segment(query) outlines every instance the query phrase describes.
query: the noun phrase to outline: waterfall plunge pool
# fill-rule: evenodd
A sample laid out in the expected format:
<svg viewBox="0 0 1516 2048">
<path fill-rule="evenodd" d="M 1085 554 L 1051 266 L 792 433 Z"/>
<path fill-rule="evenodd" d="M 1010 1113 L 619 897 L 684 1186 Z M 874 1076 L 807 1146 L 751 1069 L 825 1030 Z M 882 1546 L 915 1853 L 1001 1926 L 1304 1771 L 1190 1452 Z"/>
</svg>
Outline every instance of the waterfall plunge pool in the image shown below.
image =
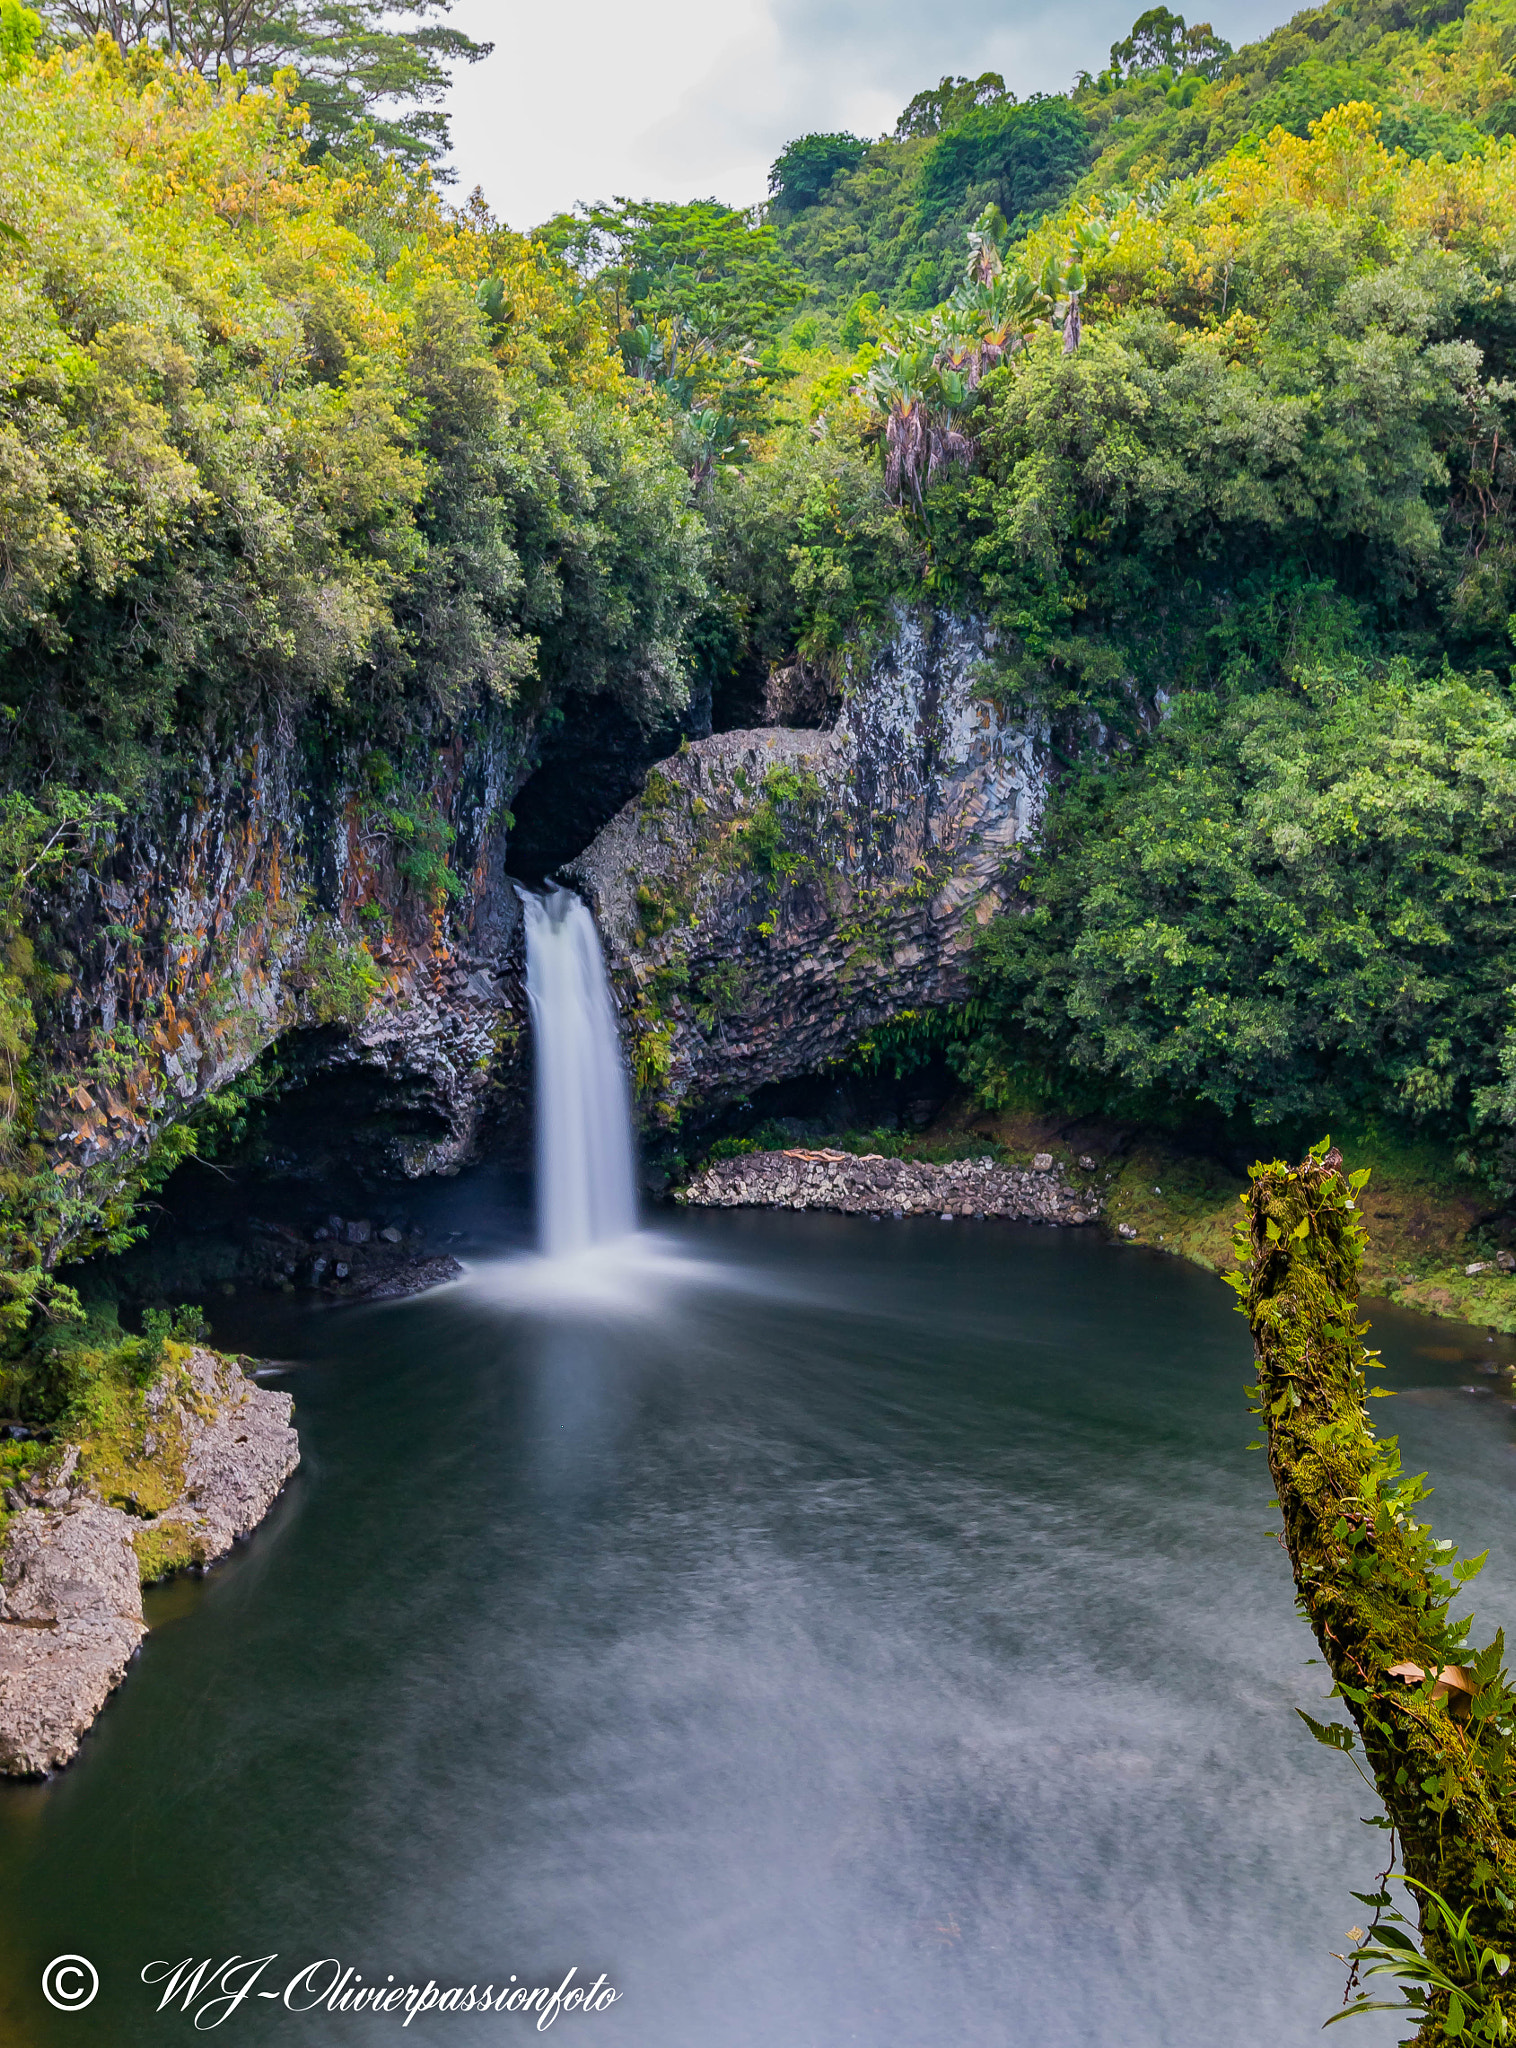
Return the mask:
<svg viewBox="0 0 1516 2048">
<path fill-rule="evenodd" d="M 1081 1233 L 744 1212 L 691 1214 L 625 1247 L 618 1288 L 536 1288 L 528 1212 L 478 1173 L 430 1191 L 432 1231 L 465 1230 L 466 1281 L 411 1302 L 335 1312 L 291 1298 L 224 1304 L 218 1340 L 290 1362 L 305 1463 L 265 1527 L 221 1569 L 152 1594 L 148 1644 L 74 1766 L 51 1783 L 0 1790 L 0 2043 L 5 2048 L 127 2048 L 192 2036 L 188 2018 L 156 2014 L 137 1974 L 153 1958 L 278 1954 L 282 1975 L 328 1955 L 372 1978 L 466 1983 L 603 1971 L 623 1995 L 611 2011 L 557 2025 L 609 2048 L 1194 2048 L 1304 2045 L 1340 1996 L 1339 1949 L 1383 1843 L 1352 1767 L 1311 1742 L 1291 1709 L 1325 1713 L 1245 1410 L 1247 1331 L 1212 1277 Z M 1438 1532 L 1495 1552 L 1473 1594 L 1486 1631 L 1512 1608 L 1510 1419 L 1457 1387 L 1500 1348 L 1456 1327 L 1385 1316 L 1384 1341 L 1409 1468 L 1430 1467 Z M 226 2024 L 252 2043 L 379 2043 L 398 2022 L 245 2003 Z M 94 1960 L 103 1988 L 86 2012 L 53 2013 L 36 1994 L 42 1965 L 65 1950 Z M 529 2019 L 430 2014 L 407 2037 L 474 2045 L 528 2037 Z M 1347 2037 L 1380 2048 L 1399 2030 L 1370 2018 Z"/>
</svg>

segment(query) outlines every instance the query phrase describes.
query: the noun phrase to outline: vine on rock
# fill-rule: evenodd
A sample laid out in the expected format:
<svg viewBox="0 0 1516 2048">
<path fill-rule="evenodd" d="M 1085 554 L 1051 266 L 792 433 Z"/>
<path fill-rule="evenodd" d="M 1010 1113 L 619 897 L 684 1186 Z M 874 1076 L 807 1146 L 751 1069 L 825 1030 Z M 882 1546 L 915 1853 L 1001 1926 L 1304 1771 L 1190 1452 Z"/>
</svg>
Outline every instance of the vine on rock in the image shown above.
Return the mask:
<svg viewBox="0 0 1516 2048">
<path fill-rule="evenodd" d="M 1299 1599 L 1357 1731 L 1418 1905 L 1422 1955 L 1399 1925 L 1383 1886 L 1364 1900 L 1375 1908 L 1375 1926 L 1351 1955 L 1350 1997 L 1364 1975 L 1394 1974 L 1404 1987 L 1404 2002 L 1392 2008 L 1418 2017 L 1417 2048 L 1450 2040 L 1496 2043 L 1516 2038 L 1516 1983 L 1507 1975 L 1516 1944 L 1516 1703 L 1504 1667 L 1503 1635 L 1481 1651 L 1469 1644 L 1470 1619 L 1452 1618 L 1452 1603 L 1484 1559 L 1461 1561 L 1413 1513 L 1426 1492 L 1420 1478 L 1403 1479 L 1397 1440 L 1377 1437 L 1369 1421 L 1367 1370 L 1379 1361 L 1362 1346 L 1356 1303 L 1365 1234 L 1359 1202 L 1368 1171 L 1344 1175 L 1341 1155 L 1324 1140 L 1295 1168 L 1280 1162 L 1254 1165 L 1236 1248 L 1243 1271 L 1231 1277 L 1252 1331 L 1259 1379 L 1250 1392 L 1263 1425 Z M 1354 1730 L 1304 1717 L 1318 1740 L 1351 1752 Z M 1376 2007 L 1360 1993 L 1339 2017 Z"/>
</svg>

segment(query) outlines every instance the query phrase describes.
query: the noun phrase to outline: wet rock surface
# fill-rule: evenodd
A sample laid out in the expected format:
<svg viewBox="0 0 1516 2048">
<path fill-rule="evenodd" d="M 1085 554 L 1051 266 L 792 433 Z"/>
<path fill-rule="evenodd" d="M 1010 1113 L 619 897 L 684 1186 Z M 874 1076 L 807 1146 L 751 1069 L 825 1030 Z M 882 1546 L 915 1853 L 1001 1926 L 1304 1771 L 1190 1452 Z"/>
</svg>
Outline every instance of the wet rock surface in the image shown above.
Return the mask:
<svg viewBox="0 0 1516 2048">
<path fill-rule="evenodd" d="M 547 865 L 642 777 L 638 792 L 566 870 L 590 898 L 602 928 L 629 1051 L 652 1116 L 732 1102 L 767 1084 L 823 1070 L 899 1010 L 961 999 L 968 950 L 979 927 L 1007 897 L 1017 848 L 1039 818 L 1048 779 L 1046 738 L 980 695 L 989 632 L 975 621 L 901 610 L 889 644 L 834 678 L 792 663 L 753 697 L 753 713 L 776 723 L 694 738 L 641 775 L 655 737 L 616 740 L 590 761 L 591 728 L 543 741 L 504 715 L 465 734 L 441 730 L 411 801 L 448 835 L 457 892 L 439 905 L 409 877 L 406 839 L 373 803 L 358 762 L 334 753 L 315 775 L 283 731 L 254 730 L 235 759 L 208 755 L 163 795 L 161 814 L 121 826 L 101 864 L 69 873 L 43 919 L 77 969 L 47 1058 L 59 1073 L 37 1122 L 52 1167 L 73 1176 L 140 1154 L 279 1042 L 284 1100 L 268 1108 L 249 1156 L 264 1179 L 412 1179 L 455 1172 L 485 1147 L 523 1145 L 530 1074 L 521 915 L 511 875 Z M 136 1049 L 108 1083 L 93 1078 L 92 1049 L 102 1031 Z M 691 706 L 678 724 L 698 735 L 708 716 Z"/>
<path fill-rule="evenodd" d="M 450 1253 L 426 1243 L 424 1233 L 406 1224 L 383 1221 L 381 1216 L 344 1217 L 333 1213 L 320 1222 L 300 1225 L 253 1219 L 237 1266 L 240 1279 L 277 1291 L 315 1291 L 331 1301 L 398 1299 L 459 1277 L 464 1269 Z"/>
<path fill-rule="evenodd" d="M 679 1198 L 691 1206 L 728 1207 L 756 1206 L 830 1210 L 892 1218 L 908 1215 L 946 1215 L 956 1218 L 998 1217 L 1062 1225 L 1081 1225 L 1098 1221 L 1101 1206 L 1094 1187 L 1076 1185 L 1051 1164 L 1029 1168 L 1002 1166 L 987 1158 L 939 1164 L 833 1151 L 757 1152 L 714 1162 L 692 1180 Z"/>
<path fill-rule="evenodd" d="M 146 1630 L 141 1597 L 145 1540 L 158 1547 L 156 1554 L 203 1566 L 215 1562 L 260 1522 L 300 1460 L 289 1395 L 249 1383 L 236 1364 L 198 1349 L 145 1396 L 156 1428 L 182 1446 L 183 1485 L 163 1514 L 147 1517 L 106 1502 L 80 1473 L 78 1447 L 65 1447 L 31 1483 L 10 1493 L 6 1504 L 15 1514 L 0 1547 L 0 1774 L 41 1776 L 67 1763 L 111 1692 L 121 1680 Z"/>
</svg>

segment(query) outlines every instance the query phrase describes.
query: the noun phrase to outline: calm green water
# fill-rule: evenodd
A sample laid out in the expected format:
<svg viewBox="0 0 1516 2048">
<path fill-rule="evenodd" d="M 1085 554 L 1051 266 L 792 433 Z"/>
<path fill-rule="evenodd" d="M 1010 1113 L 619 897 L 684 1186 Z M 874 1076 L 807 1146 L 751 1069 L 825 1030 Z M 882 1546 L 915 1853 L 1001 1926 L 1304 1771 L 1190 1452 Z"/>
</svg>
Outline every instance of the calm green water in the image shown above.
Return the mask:
<svg viewBox="0 0 1516 2048">
<path fill-rule="evenodd" d="M 262 1532 L 214 1575 L 155 1594 L 149 1643 L 73 1769 L 49 1784 L 0 1792 L 0 2039 L 7 2048 L 123 2048 L 195 2037 L 138 1979 L 154 1959 L 277 1955 L 260 1988 L 332 1956 L 370 1980 L 500 1983 L 606 1975 L 620 2002 L 552 2031 L 609 2048 L 1031 2048 L 1283 2048 L 1312 2040 L 1339 1996 L 1341 1942 L 1382 1841 L 1351 1767 L 1310 1742 L 1290 1708 L 1321 1702 L 1245 1412 L 1246 1330 L 1215 1280 L 1176 1263 L 1101 1246 L 1091 1233 L 772 1215 L 698 1216 L 660 1227 L 650 1270 L 557 1297 L 506 1251 L 525 1226 L 480 1183 L 450 1190 L 473 1264 L 469 1282 L 411 1303 L 347 1311 L 233 1304 L 220 1338 L 289 1360 L 306 1462 Z M 1498 1545 L 1479 1605 L 1492 1624 L 1516 1609 L 1509 1508 L 1516 1472 L 1504 1404 L 1457 1393 L 1483 1337 L 1405 1318 L 1383 1330 L 1397 1384 L 1421 1390 L 1394 1410 L 1414 1459 L 1433 1468 L 1442 1530 Z M 525 2042 L 533 2021 L 505 2014 L 295 2014 L 253 1994 L 217 2033 L 255 2043 Z M 103 1987 L 87 2012 L 58 2015 L 39 1996 L 42 1965 L 64 1950 L 91 1958 Z M 1373 2048 L 1398 2032 L 1360 2020 L 1348 2037 Z"/>
</svg>

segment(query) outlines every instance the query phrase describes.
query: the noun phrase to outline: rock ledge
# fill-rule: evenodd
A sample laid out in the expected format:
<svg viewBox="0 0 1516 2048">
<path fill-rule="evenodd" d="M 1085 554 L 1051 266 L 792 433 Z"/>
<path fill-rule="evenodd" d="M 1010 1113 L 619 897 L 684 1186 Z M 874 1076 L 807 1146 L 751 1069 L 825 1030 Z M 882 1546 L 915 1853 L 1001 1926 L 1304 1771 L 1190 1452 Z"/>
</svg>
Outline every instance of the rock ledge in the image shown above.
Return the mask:
<svg viewBox="0 0 1516 2048">
<path fill-rule="evenodd" d="M 0 1775 L 41 1776 L 68 1763 L 146 1634 L 140 1586 L 153 1558 L 204 1565 L 216 1561 L 259 1523 L 299 1461 L 298 1437 L 290 1425 L 291 1397 L 248 1382 L 234 1364 L 198 1349 L 183 1359 L 173 1385 L 166 1378 L 148 1391 L 147 1405 L 165 1434 L 177 1432 L 183 1444 L 183 1487 L 159 1516 L 146 1517 L 103 1502 L 89 1483 L 73 1483 L 79 1452 L 70 1446 L 43 1486 L 12 1497 L 19 1508 L 0 1550 Z"/>
</svg>

